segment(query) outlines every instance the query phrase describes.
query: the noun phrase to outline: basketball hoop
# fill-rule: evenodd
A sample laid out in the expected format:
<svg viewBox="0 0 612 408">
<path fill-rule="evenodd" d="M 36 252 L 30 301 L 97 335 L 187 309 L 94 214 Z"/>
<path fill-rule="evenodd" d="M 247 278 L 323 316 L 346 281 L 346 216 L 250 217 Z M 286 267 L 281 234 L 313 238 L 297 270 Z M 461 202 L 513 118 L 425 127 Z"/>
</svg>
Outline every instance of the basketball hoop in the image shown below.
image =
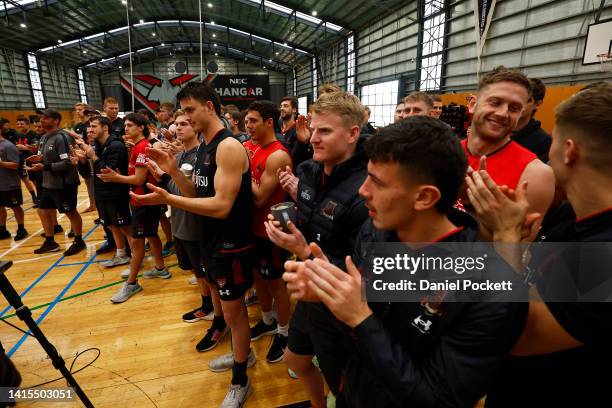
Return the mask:
<svg viewBox="0 0 612 408">
<path fill-rule="evenodd" d="M 598 54 L 597 56 L 600 62 L 600 67 L 602 72 L 612 72 L 612 53 L 601 53 L 603 54 Z"/>
</svg>

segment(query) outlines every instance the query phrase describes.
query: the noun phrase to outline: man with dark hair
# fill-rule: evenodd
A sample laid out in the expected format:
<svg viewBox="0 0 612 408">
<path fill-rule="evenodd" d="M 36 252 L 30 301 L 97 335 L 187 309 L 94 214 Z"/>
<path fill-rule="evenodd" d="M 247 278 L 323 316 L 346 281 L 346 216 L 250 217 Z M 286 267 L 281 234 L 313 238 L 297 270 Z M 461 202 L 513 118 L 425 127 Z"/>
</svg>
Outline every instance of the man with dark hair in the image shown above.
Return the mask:
<svg viewBox="0 0 612 408">
<path fill-rule="evenodd" d="M 432 116 L 433 105 L 433 101 L 429 94 L 422 92 L 413 92 L 404 98 L 404 108 L 401 117 L 403 119 L 412 116 L 424 115 L 427 116 Z"/>
<path fill-rule="evenodd" d="M 531 83 L 523 73 L 503 67 L 499 67 L 481 78 L 476 95 L 472 96 L 467 107 L 472 115 L 471 133 L 461 143 L 465 150 L 471 168 L 475 170 L 480 169 L 482 158 L 486 157 L 487 169 L 494 181 L 511 189 L 515 189 L 524 182 L 528 182 L 528 194 L 531 211 L 545 214 L 553 199 L 555 182 L 551 168 L 540 161 L 537 156 L 511 139 L 511 133 L 516 127 L 531 94 Z M 489 239 L 487 231 L 483 229 L 483 239 Z"/>
<path fill-rule="evenodd" d="M 41 117 L 41 123 L 46 132 L 39 144 L 39 153 L 36 157 L 35 163 L 31 167 L 31 171 L 42 171 L 42 182 L 43 190 L 40 196 L 40 205 L 38 211 L 44 228 L 45 240 L 41 247 L 33 252 L 39 254 L 58 251 L 60 246 L 55 242 L 53 237 L 56 220 L 56 210 L 67 215 L 70 221 L 72 230 L 75 234 L 73 244 L 64 252 L 64 256 L 71 256 L 86 248 L 85 243 L 82 238 L 82 218 L 76 210 L 79 179 L 76 167 L 78 159 L 73 153 L 71 144 L 66 136 L 59 128 L 61 117 L 60 113 L 53 109 L 37 110 Z"/>
<path fill-rule="evenodd" d="M 14 240 L 18 241 L 23 239 L 29 234 L 24 227 L 24 212 L 21 206 L 23 203 L 22 193 L 19 178 L 19 170 L 21 158 L 16 146 L 1 135 L 0 136 L 0 239 L 7 239 L 11 237 L 10 232 L 6 230 L 7 212 L 5 207 L 11 208 L 17 221 L 18 227 Z"/>
<path fill-rule="evenodd" d="M 211 291 L 215 315 L 212 325 L 205 336 L 196 346 L 197 351 L 206 351 L 215 347 L 228 332 L 228 325 L 232 333 L 233 359 L 231 384 L 221 407 L 226 408 L 243 406 L 251 391 L 251 384 L 247 375 L 247 367 L 255 364 L 256 358 L 250 347 L 250 331 L 247 312 L 244 303 L 244 294 L 252 286 L 251 239 L 251 217 L 252 197 L 251 176 L 248 154 L 244 148 L 223 125 L 220 119 L 220 100 L 214 88 L 208 83 L 190 82 L 177 94 L 177 98 L 196 132 L 202 133 L 204 140 L 198 150 L 193 179 L 189 179 L 179 172 L 171 154 L 153 148 L 148 151 L 163 171 L 169 174 L 179 187 L 183 196 L 173 195 L 160 188 L 148 185 L 152 193 L 141 196 L 132 193 L 133 199 L 144 204 L 166 204 L 200 215 L 200 253 L 208 282 L 215 289 Z"/>
<path fill-rule="evenodd" d="M 535 240 L 525 257 L 519 246 L 508 246 L 517 250 L 505 254 L 517 269 L 533 286 L 533 291 L 541 301 L 530 301 L 527 324 L 508 361 L 486 400 L 486 407 L 551 406 L 599 406 L 609 399 L 608 378 L 602 374 L 612 360 L 609 344 L 612 322 L 611 290 L 609 284 L 611 258 L 608 243 L 612 241 L 612 86 L 603 85 L 582 90 L 559 105 L 556 111 L 556 126 L 553 131 L 550 152 L 550 163 L 559 187 L 567 192 L 567 201 L 546 216 Z M 524 187 L 511 194 L 491 181 L 487 171 L 474 172 L 468 183 L 478 213 L 486 220 L 496 243 L 516 243 L 524 241 L 526 235 L 523 231 L 540 215 L 529 210 Z"/>
<path fill-rule="evenodd" d="M 541 122 L 533 118 L 538 108 L 542 103 L 546 92 L 546 88 L 543 82 L 537 78 L 530 78 L 531 88 L 531 94 L 518 122 L 516 129 L 512 135 L 512 140 L 536 154 L 543 163 L 548 163 L 548 153 L 552 140 L 550 135 L 541 128 Z"/>
<path fill-rule="evenodd" d="M 265 225 L 271 206 L 285 201 L 285 193 L 279 182 L 278 171 L 292 166 L 291 159 L 287 150 L 275 135 L 275 126 L 280 115 L 278 106 L 268 101 L 255 101 L 247 107 L 246 128 L 252 139 L 243 144 L 250 155 L 251 165 L 253 201 L 252 216 L 252 229 L 254 244 L 253 257 L 255 264 L 255 285 L 260 303 L 262 317 L 251 330 L 251 342 L 267 335 L 274 335 L 265 360 L 274 364 L 282 359 L 287 342 L 290 314 L 290 302 L 281 276 L 284 270 L 283 265 L 289 254 L 272 243 L 266 233 Z M 273 304 L 278 316 L 278 323 L 274 318 Z"/>
<path fill-rule="evenodd" d="M 298 99 L 292 96 L 286 96 L 281 99 L 280 108 L 280 114 L 282 122 L 281 134 L 282 138 L 281 140 L 289 150 L 295 170 L 303 162 L 312 158 L 313 151 L 309 141 L 311 135 L 306 122 L 306 118 L 302 115 L 298 115 Z"/>
<path fill-rule="evenodd" d="M 131 217 L 129 205 L 129 188 L 126 184 L 106 182 L 96 175 L 102 174 L 104 168 L 116 169 L 125 176 L 128 172 L 128 154 L 124 141 L 110 135 L 111 122 L 107 117 L 95 116 L 89 122 L 89 126 L 98 147 L 96 150 L 81 139 L 77 142 L 84 151 L 87 158 L 93 162 L 94 174 L 94 187 L 96 204 L 101 224 L 109 230 L 113 237 L 117 248 L 116 253 L 110 261 L 105 263 L 104 267 L 112 267 L 129 263 L 130 259 L 126 251 L 126 237 L 130 237 L 129 232 Z"/>
<path fill-rule="evenodd" d="M 87 130 L 88 131 L 90 115 L 84 111 L 91 111 L 93 108 L 86 104 L 81 102 L 74 104 L 75 113 L 79 122 L 74 127 L 74 132 L 67 130 L 65 131 L 76 139 L 80 138 L 88 144 Z M 91 178 L 92 176 L 92 165 L 89 159 L 85 158 L 77 165 L 77 171 L 82 178 L 86 186 L 89 198 L 89 206 L 81 212 L 83 213 L 91 212 L 96 210 L 93 181 Z"/>
<path fill-rule="evenodd" d="M 394 113 L 394 118 L 393 123 L 397 123 L 402 119 L 402 115 L 404 107 L 404 101 L 402 100 L 403 101 L 398 102 L 395 108 Z"/>
<path fill-rule="evenodd" d="M 21 181 L 24 183 L 31 196 L 36 209 L 38 201 L 34 185 L 28 177 L 28 174 L 24 167 L 25 160 L 32 155 L 32 150 L 36 149 L 39 139 L 38 135 L 34 131 L 30 129 L 30 119 L 22 115 L 21 115 L 17 117 L 16 126 L 18 133 L 16 142 L 16 146 L 21 156 L 21 161 L 18 170 Z"/>
<path fill-rule="evenodd" d="M 225 112 L 224 116 L 227 120 L 230 125 L 232 133 L 237 140 L 243 143 L 249 139 L 249 134 L 245 133 L 243 113 L 237 110 L 230 110 Z"/>
<path fill-rule="evenodd" d="M 370 218 L 361 228 L 353 257 L 346 256 L 346 272 L 324 259 L 286 263 L 289 272 L 283 275 L 294 298 L 323 302 L 336 318 L 336 326 L 343 334 L 329 351 L 341 357 L 343 383 L 338 395 L 339 406 L 356 407 L 448 407 L 471 408 L 483 397 L 495 373 L 522 329 L 526 314 L 526 304 L 482 302 L 460 303 L 451 301 L 446 291 L 425 292 L 420 303 L 398 302 L 369 303 L 362 298 L 363 278 L 370 281 L 374 275 L 368 268 L 371 260 L 380 255 L 371 243 L 459 243 L 476 241 L 479 227 L 471 216 L 454 208 L 467 166 L 466 158 L 456 137 L 444 123 L 433 118 L 420 116 L 407 119 L 385 128 L 375 137 L 366 142 L 366 152 L 369 157 L 368 176 L 358 191 L 365 198 Z M 418 249 L 425 256 L 439 254 L 434 245 Z M 513 272 L 509 267 L 506 275 L 512 278 Z"/>
<path fill-rule="evenodd" d="M 8 140 L 14 144 L 16 144 L 17 138 L 17 132 L 9 126 L 10 122 L 11 121 L 5 118 L 0 118 L 0 133 L 4 139 Z"/>
<path fill-rule="evenodd" d="M 298 99 L 293 96 L 286 96 L 281 99 L 280 104 L 280 117 L 282 121 L 281 133 L 284 137 L 290 130 L 295 128 L 295 120 L 298 114 Z"/>
<path fill-rule="evenodd" d="M 313 130 L 311 141 L 314 151 L 313 159 L 302 163 L 297 170 L 297 179 L 284 170 L 280 172 L 280 183 L 298 205 L 297 225 L 288 224 L 289 233 L 281 231 L 278 221 L 267 221 L 266 232 L 273 243 L 295 254 L 301 259 L 308 259 L 312 254 L 307 242 L 316 242 L 334 264 L 343 265 L 345 256 L 352 248 L 361 224 L 368 217 L 364 201 L 356 192 L 366 176 L 366 158 L 362 147 L 365 139 L 359 136 L 364 116 L 364 107 L 355 95 L 343 92 L 334 92 L 321 96 L 311 108 L 312 115 L 311 126 Z M 323 305 L 298 302 L 290 323 L 288 345 L 285 352 L 284 360 L 288 367 L 295 372 L 303 383 L 313 405 L 319 407 L 325 406 L 323 378 L 312 362 L 313 354 L 320 355 L 334 345 L 338 335 L 329 324 L 330 313 Z M 333 393 L 338 393 L 341 386 L 341 370 L 332 355 L 330 359 L 319 359 L 326 381 Z"/>
<path fill-rule="evenodd" d="M 137 280 L 138 273 L 144 258 L 145 250 L 145 237 L 150 244 L 155 263 L 153 268 L 143 273 L 143 278 L 148 279 L 154 278 L 169 279 L 172 275 L 166 267 L 162 255 L 162 244 L 157 232 L 159 224 L 161 209 L 159 205 L 147 206 L 131 198 L 130 203 L 132 207 L 131 220 L 131 236 L 130 245 L 132 256 L 129 268 L 120 275 L 128 279 L 111 299 L 112 303 L 121 303 L 126 301 L 133 295 L 143 290 Z M 126 140 L 134 145 L 131 150 L 126 176 L 108 167 L 104 168 L 98 176 L 102 181 L 118 184 L 127 184 L 131 186 L 132 191 L 141 194 L 148 192 L 147 187 L 155 184 L 155 179 L 149 174 L 146 163 L 149 131 L 148 126 L 148 120 L 140 114 L 130 113 L 124 119 Z"/>
</svg>

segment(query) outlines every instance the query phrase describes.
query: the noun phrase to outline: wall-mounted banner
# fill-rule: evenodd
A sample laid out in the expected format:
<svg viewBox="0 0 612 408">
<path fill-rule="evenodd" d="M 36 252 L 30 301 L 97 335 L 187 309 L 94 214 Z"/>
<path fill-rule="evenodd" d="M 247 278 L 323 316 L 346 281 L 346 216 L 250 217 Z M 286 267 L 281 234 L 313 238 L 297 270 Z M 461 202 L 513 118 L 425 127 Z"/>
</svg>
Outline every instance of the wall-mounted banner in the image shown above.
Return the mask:
<svg viewBox="0 0 612 408">
<path fill-rule="evenodd" d="M 475 22 L 476 42 L 476 52 L 478 60 L 477 74 L 480 74 L 480 60 L 490 25 L 493 16 L 496 3 L 496 0 L 472 0 L 474 11 Z"/>
<path fill-rule="evenodd" d="M 270 88 L 268 75 L 217 75 L 213 81 L 213 85 L 217 91 L 221 99 L 222 105 L 232 104 L 236 105 L 241 109 L 246 109 L 250 103 L 256 100 L 270 100 Z"/>
</svg>

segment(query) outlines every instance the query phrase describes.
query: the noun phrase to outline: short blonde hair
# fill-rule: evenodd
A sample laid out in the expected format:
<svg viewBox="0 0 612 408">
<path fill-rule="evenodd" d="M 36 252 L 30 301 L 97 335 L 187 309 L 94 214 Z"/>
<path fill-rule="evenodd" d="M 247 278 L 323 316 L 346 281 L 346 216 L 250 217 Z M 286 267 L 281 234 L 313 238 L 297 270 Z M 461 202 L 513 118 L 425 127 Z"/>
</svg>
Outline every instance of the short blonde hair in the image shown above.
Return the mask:
<svg viewBox="0 0 612 408">
<path fill-rule="evenodd" d="M 341 88 L 337 85 L 332 83 L 324 83 L 326 84 L 321 84 L 318 89 L 319 95 L 320 96 L 325 94 L 338 92 L 342 92 Z"/>
<path fill-rule="evenodd" d="M 359 99 L 353 94 L 345 92 L 336 92 L 332 93 L 324 93 L 311 107 L 311 112 L 318 114 L 335 114 L 341 117 L 343 123 L 346 128 L 349 129 L 355 126 L 361 127 L 363 123 L 365 114 L 365 110 Z"/>
<path fill-rule="evenodd" d="M 118 104 L 118 102 L 116 98 L 112 97 L 108 97 L 104 99 L 104 101 L 103 105 L 106 106 L 109 104 Z"/>
</svg>

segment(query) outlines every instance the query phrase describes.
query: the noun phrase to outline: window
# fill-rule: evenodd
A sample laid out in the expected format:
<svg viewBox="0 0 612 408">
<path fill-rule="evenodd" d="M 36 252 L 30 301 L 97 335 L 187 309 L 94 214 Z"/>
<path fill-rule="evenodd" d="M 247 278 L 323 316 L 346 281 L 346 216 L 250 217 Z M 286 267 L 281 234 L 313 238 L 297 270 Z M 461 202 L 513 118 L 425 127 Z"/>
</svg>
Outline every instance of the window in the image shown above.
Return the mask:
<svg viewBox="0 0 612 408">
<path fill-rule="evenodd" d="M 347 53 L 346 57 L 347 63 L 347 76 L 346 80 L 347 86 L 346 90 L 350 93 L 354 93 L 355 89 L 355 58 L 354 39 L 354 35 L 351 34 L 347 39 Z"/>
<path fill-rule="evenodd" d="M 318 98 L 318 75 L 317 70 L 316 57 L 312 57 L 312 81 L 313 95 L 313 99 L 315 102 Z"/>
<path fill-rule="evenodd" d="M 42 109 L 46 108 L 45 97 L 40 77 L 40 70 L 38 61 L 36 56 L 32 53 L 28 53 L 27 58 L 29 70 L 28 69 L 29 74 L 30 84 L 34 100 L 34 104 L 37 109 Z"/>
<path fill-rule="evenodd" d="M 399 80 L 392 81 L 364 86 L 361 89 L 361 100 L 364 105 L 369 107 L 371 111 L 369 122 L 381 127 L 393 123 L 394 112 L 397 103 L 399 84 Z"/>
<path fill-rule="evenodd" d="M 423 35 L 421 47 L 420 81 L 419 90 L 423 91 L 440 89 L 442 85 L 442 69 L 444 62 L 444 57 L 443 46 L 445 35 L 445 28 L 446 18 L 443 0 L 426 0 L 424 3 Z"/>
<path fill-rule="evenodd" d="M 78 82 L 80 94 L 81 102 L 87 104 L 87 98 L 85 84 L 82 69 L 78 67 L 77 71 L 78 77 Z"/>
<path fill-rule="evenodd" d="M 293 71 L 293 95 L 297 95 L 297 74 L 295 68 Z"/>
<path fill-rule="evenodd" d="M 308 113 L 307 108 L 308 110 L 307 101 L 307 97 L 305 96 L 298 98 L 298 113 L 305 116 Z"/>
</svg>

